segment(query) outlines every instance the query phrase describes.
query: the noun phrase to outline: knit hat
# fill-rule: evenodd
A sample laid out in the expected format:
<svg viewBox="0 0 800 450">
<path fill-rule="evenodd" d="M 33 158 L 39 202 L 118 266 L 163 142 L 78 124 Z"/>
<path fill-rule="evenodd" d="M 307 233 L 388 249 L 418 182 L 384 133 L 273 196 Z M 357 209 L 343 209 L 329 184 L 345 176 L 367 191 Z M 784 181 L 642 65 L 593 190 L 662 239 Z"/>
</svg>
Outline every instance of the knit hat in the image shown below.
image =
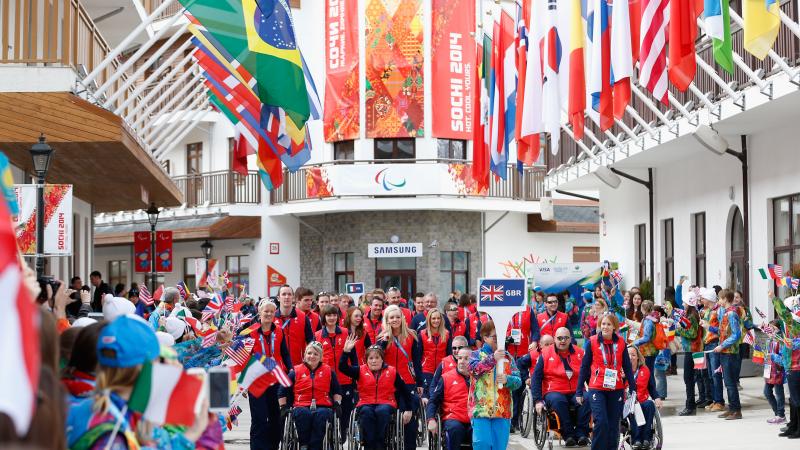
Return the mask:
<svg viewBox="0 0 800 450">
<path fill-rule="evenodd" d="M 700 293 L 700 297 L 703 299 L 711 301 L 715 301 L 717 300 L 717 296 L 716 291 L 712 288 L 701 288 Z"/>
<path fill-rule="evenodd" d="M 104 366 L 122 368 L 136 366 L 155 359 L 159 354 L 159 344 L 155 333 L 150 325 L 134 318 L 127 316 L 122 316 L 117 318 L 101 330 L 97 343 L 98 363 Z"/>
<path fill-rule="evenodd" d="M 187 323 L 177 317 L 171 317 L 166 318 L 165 324 L 165 328 L 166 332 L 172 336 L 176 341 L 182 337 L 185 331 Z"/>
<path fill-rule="evenodd" d="M 107 298 L 103 305 L 103 314 L 106 321 L 112 321 L 121 316 L 135 313 L 136 309 L 132 302 L 130 300 L 120 297 L 114 297 L 110 298 Z"/>
<path fill-rule="evenodd" d="M 686 295 L 685 299 L 682 301 L 688 305 L 695 307 L 697 306 L 698 299 L 697 296 L 694 291 L 689 291 Z"/>
</svg>

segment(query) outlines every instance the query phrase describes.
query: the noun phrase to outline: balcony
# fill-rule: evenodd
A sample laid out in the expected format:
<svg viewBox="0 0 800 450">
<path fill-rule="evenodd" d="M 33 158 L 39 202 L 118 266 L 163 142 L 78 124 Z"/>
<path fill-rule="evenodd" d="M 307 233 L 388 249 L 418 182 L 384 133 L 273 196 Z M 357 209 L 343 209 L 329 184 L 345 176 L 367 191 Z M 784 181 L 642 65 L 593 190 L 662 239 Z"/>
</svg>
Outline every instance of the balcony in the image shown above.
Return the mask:
<svg viewBox="0 0 800 450">
<path fill-rule="evenodd" d="M 284 172 L 284 184 L 270 193 L 270 204 L 275 205 L 343 199 L 438 198 L 464 199 L 468 198 L 506 200 L 530 202 L 538 201 L 544 193 L 544 183 L 545 167 L 526 167 L 521 175 L 512 164 L 508 165 L 508 177 L 504 180 L 491 175 L 489 189 L 479 190 L 470 177 L 471 166 L 462 160 L 432 159 L 405 160 L 384 160 L 338 161 L 306 166 L 293 173 Z"/>
<path fill-rule="evenodd" d="M 259 204 L 261 200 L 261 183 L 257 171 L 250 171 L 246 177 L 237 173 L 228 171 L 216 171 L 193 175 L 173 177 L 173 180 L 182 194 L 186 205 L 190 207 L 203 206 L 211 206 L 235 204 Z"/>
</svg>

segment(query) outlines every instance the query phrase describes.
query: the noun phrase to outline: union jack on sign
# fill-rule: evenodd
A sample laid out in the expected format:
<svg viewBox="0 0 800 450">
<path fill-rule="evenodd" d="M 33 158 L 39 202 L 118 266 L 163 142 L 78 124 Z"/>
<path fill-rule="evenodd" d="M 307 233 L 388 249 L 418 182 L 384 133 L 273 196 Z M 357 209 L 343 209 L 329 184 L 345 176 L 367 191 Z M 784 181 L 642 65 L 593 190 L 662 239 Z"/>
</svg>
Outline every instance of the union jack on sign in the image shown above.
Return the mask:
<svg viewBox="0 0 800 450">
<path fill-rule="evenodd" d="M 503 301 L 504 297 L 503 296 L 504 291 L 502 285 L 491 285 L 487 286 L 481 286 L 481 290 L 480 292 L 481 298 L 481 302 L 488 302 Z"/>
</svg>

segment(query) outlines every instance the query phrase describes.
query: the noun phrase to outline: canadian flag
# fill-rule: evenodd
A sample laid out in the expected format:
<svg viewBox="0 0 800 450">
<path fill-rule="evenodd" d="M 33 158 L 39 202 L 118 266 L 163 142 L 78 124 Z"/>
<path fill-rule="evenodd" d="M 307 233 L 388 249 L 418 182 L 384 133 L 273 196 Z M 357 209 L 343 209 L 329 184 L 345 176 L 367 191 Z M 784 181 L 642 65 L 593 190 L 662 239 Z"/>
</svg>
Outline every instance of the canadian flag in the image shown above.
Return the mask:
<svg viewBox="0 0 800 450">
<path fill-rule="evenodd" d="M 27 433 L 35 408 L 40 365 L 39 336 L 37 310 L 33 298 L 23 282 L 22 270 L 19 262 L 15 234 L 12 227 L 10 214 L 6 202 L 0 200 L 0 293 L 0 312 L 0 354 L 3 358 L 4 367 L 0 372 L 0 412 L 7 414 L 14 424 L 17 434 L 21 436 Z"/>
</svg>

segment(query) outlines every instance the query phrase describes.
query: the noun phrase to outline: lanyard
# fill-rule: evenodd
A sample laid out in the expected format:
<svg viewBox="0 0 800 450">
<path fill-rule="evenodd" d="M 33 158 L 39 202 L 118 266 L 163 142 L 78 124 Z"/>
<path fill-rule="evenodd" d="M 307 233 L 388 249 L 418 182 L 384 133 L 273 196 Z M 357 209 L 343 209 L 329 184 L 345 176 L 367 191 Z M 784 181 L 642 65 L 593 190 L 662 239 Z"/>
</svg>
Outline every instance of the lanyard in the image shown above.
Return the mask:
<svg viewBox="0 0 800 450">
<path fill-rule="evenodd" d="M 273 331 L 271 332 L 270 341 L 270 357 L 274 357 L 274 350 L 275 332 Z M 266 351 L 266 347 L 264 341 L 264 336 L 262 331 L 259 335 L 262 351 Z"/>
<path fill-rule="evenodd" d="M 543 324 L 541 328 L 543 328 L 549 324 L 551 322 L 557 317 L 558 312 L 556 312 L 546 320 Z"/>
<path fill-rule="evenodd" d="M 604 366 L 608 368 L 608 362 L 605 349 L 607 345 L 599 338 L 600 343 L 600 347 L 601 353 L 603 357 Z M 617 367 L 617 354 L 618 344 L 614 343 L 612 347 L 613 349 L 613 366 L 615 370 Z"/>
<path fill-rule="evenodd" d="M 393 337 L 393 341 L 395 345 L 406 358 L 409 364 L 411 363 L 411 359 L 405 349 L 401 346 L 397 337 Z"/>
</svg>

